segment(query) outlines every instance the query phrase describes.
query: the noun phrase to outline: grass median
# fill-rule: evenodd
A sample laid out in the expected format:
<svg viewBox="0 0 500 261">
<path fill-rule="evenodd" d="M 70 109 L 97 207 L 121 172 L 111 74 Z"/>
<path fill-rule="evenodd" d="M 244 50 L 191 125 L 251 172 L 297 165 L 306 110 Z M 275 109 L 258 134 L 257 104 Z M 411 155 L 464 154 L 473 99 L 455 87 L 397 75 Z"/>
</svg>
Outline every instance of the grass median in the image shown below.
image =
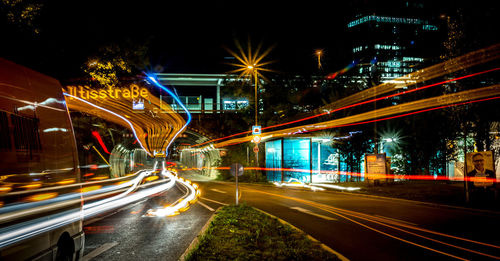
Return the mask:
<svg viewBox="0 0 500 261">
<path fill-rule="evenodd" d="M 206 231 L 201 237 L 199 242 L 187 256 L 185 260 L 297 260 L 339 260 L 336 255 L 327 251 L 321 247 L 320 243 L 312 241 L 304 234 L 281 222 L 275 218 L 271 217 L 244 204 L 237 206 L 227 206 L 220 209 Z"/>
</svg>

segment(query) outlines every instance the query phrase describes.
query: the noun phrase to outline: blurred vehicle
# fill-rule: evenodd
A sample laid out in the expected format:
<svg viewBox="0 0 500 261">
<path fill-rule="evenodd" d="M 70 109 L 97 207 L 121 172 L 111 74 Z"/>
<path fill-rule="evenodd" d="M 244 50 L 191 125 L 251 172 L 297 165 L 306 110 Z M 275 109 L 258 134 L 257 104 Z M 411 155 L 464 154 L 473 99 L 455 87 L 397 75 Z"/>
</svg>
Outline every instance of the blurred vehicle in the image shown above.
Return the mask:
<svg viewBox="0 0 500 261">
<path fill-rule="evenodd" d="M 11 62 L 0 58 L 0 260 L 23 260 L 27 259 L 56 260 L 79 260 L 83 254 L 84 236 L 82 228 L 82 187 L 80 181 L 78 158 L 73 128 L 63 94 L 61 84 L 55 79 Z"/>
</svg>

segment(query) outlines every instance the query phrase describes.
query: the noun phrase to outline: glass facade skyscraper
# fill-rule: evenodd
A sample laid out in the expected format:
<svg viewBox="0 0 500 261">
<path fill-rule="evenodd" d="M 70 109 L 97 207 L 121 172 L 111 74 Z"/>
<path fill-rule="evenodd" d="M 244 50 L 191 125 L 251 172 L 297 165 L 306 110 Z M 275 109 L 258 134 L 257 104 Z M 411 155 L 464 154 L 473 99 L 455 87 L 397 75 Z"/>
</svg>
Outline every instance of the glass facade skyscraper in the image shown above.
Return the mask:
<svg viewBox="0 0 500 261">
<path fill-rule="evenodd" d="M 358 65 L 355 70 L 356 75 L 368 78 L 376 83 L 401 77 L 421 68 L 425 61 L 433 59 L 438 56 L 441 41 L 439 39 L 440 26 L 434 18 L 428 11 L 424 12 L 425 4 L 421 1 L 390 1 L 386 4 L 379 1 L 372 1 L 377 3 L 360 5 L 358 12 L 346 25 L 352 40 L 352 57 Z"/>
</svg>

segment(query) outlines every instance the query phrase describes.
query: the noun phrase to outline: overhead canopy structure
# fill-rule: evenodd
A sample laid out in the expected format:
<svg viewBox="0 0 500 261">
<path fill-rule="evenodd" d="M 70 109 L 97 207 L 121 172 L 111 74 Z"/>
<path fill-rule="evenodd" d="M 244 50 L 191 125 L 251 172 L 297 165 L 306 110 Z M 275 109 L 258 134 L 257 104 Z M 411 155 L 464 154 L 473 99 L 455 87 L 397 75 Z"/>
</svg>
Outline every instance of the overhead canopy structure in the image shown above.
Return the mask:
<svg viewBox="0 0 500 261">
<path fill-rule="evenodd" d="M 184 129 L 186 122 L 183 117 L 176 112 L 167 104 L 163 102 L 146 88 L 135 84 L 131 84 L 123 88 L 115 87 L 110 87 L 99 89 L 93 88 L 86 86 L 67 86 L 64 91 L 67 105 L 69 109 L 86 113 L 120 125 L 130 129 L 133 133 L 141 146 L 150 156 L 160 155 L 165 154 L 168 148 L 173 141 Z"/>
</svg>

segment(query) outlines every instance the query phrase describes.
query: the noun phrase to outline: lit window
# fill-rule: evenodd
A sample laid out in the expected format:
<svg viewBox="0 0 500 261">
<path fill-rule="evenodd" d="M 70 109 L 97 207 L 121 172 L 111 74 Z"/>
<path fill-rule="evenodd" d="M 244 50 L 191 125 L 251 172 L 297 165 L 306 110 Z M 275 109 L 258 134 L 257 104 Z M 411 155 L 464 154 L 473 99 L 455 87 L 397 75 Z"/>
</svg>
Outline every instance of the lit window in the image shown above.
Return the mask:
<svg viewBox="0 0 500 261">
<path fill-rule="evenodd" d="M 350 22 L 347 26 L 350 28 L 367 22 L 374 21 L 378 23 L 389 23 L 408 24 L 417 24 L 428 25 L 428 22 L 423 20 L 417 19 L 407 18 L 385 17 L 370 15 L 372 16 L 366 16 Z M 429 29 L 423 29 L 426 30 L 437 30 L 437 26 L 436 29 L 430 29 L 435 27 L 436 26 L 429 25 Z"/>
<path fill-rule="evenodd" d="M 424 24 L 422 28 L 424 29 L 422 30 L 433 31 L 437 31 L 438 29 L 438 27 L 434 25 Z"/>
</svg>

